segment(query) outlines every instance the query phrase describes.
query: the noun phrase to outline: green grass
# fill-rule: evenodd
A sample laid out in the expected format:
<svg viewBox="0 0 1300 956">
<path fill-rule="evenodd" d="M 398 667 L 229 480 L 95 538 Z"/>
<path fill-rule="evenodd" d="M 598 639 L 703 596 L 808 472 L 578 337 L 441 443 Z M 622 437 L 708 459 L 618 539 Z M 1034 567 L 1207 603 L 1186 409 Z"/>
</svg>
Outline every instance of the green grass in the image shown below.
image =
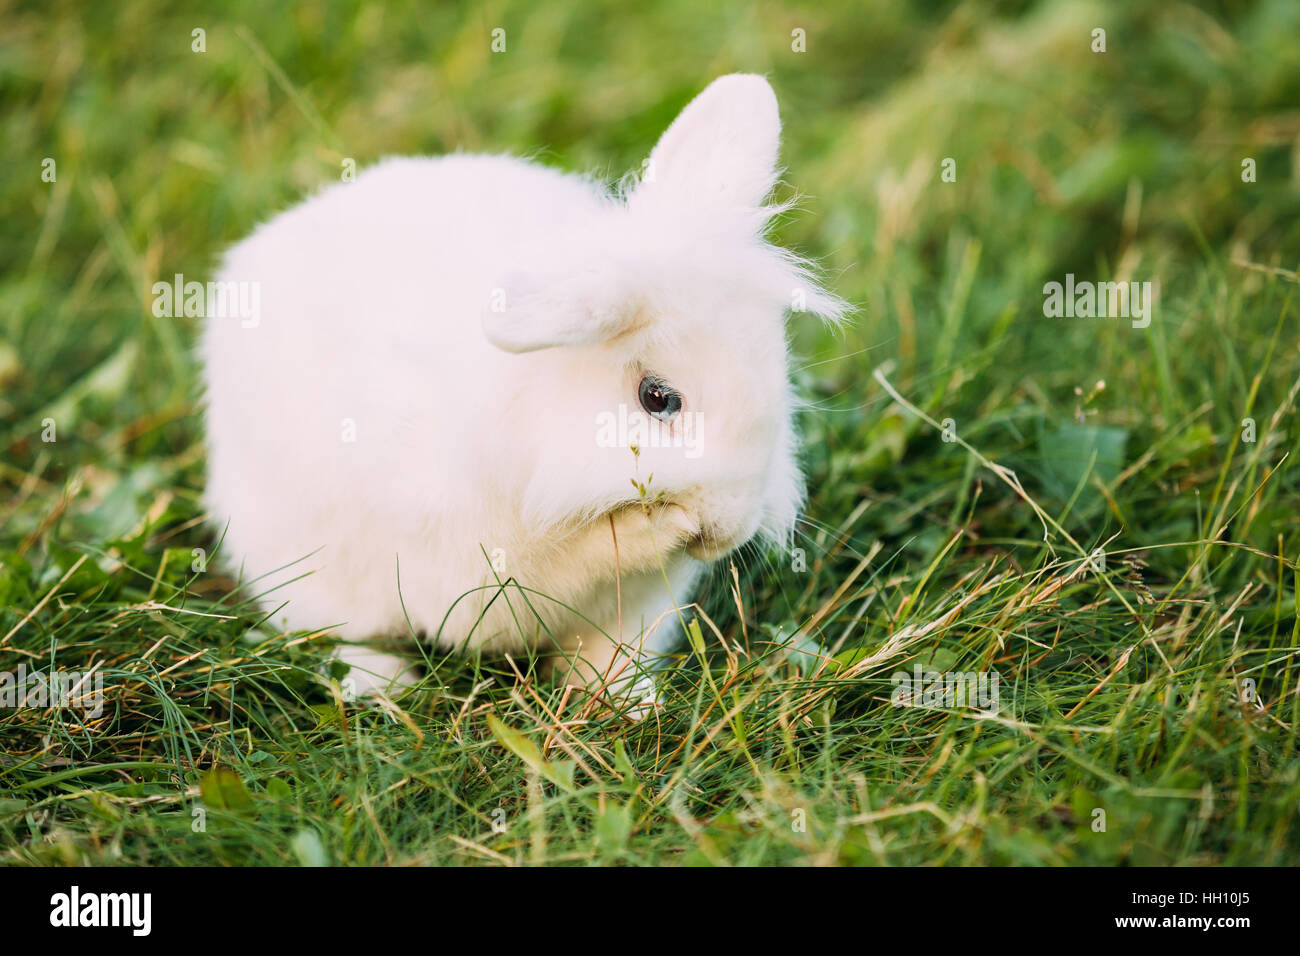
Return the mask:
<svg viewBox="0 0 1300 956">
<path fill-rule="evenodd" d="M 35 707 L 0 710 L 0 863 L 198 863 L 1283 864 L 1300 862 L 1298 444 L 1300 208 L 1300 8 L 1288 0 L 1196 6 L 1159 3 L 709 4 L 666 2 L 298 7 L 288 12 L 237 2 L 219 16 L 162 4 L 0 3 L 0 131 L 7 146 L 0 209 L 0 668 L 98 669 L 107 697 L 103 717 Z M 819 260 L 860 313 L 841 334 L 795 321 L 811 501 L 795 552 L 752 555 L 716 572 L 701 599 L 701 646 L 686 645 L 665 676 L 663 710 L 639 724 L 584 707 L 521 662 L 436 659 L 423 686 L 387 710 L 349 704 L 322 671 L 330 635 L 275 633 L 254 609 L 231 602 L 219 560 L 195 573 L 192 549 L 217 547 L 200 520 L 204 446 L 195 407 L 194 320 L 153 318 L 148 287 L 175 272 L 206 276 L 223 248 L 308 191 L 338 178 L 343 160 L 460 149 L 535 151 L 552 164 L 617 176 L 638 166 L 665 123 L 713 76 L 736 69 L 768 73 L 783 104 L 788 181 L 806 197 L 778 237 Z M 1154 322 L 1044 318 L 1042 284 L 1065 276 L 1159 281 Z M 893 707 L 891 674 L 915 667 L 998 672 L 1001 709 Z M 507 28 L 507 53 L 488 52 L 493 27 Z M 207 29 L 207 53 L 191 52 L 193 28 Z M 1093 28 L 1107 29 L 1107 52 L 1090 51 Z M 792 29 L 807 30 L 807 53 L 791 52 Z M 43 158 L 57 161 L 57 181 L 41 181 Z M 1104 571 L 1083 563 L 1103 546 Z"/>
</svg>

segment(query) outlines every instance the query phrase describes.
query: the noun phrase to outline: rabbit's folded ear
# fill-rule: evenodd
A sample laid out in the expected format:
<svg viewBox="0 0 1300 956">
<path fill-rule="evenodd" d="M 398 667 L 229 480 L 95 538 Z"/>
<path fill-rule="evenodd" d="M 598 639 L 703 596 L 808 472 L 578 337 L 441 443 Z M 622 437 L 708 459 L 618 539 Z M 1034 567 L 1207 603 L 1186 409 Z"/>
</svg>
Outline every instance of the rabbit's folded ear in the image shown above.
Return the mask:
<svg viewBox="0 0 1300 956">
<path fill-rule="evenodd" d="M 776 183 L 780 132 L 780 118 L 775 94 L 765 78 L 754 74 L 732 74 L 718 78 L 686 106 L 662 136 L 652 152 L 642 178 L 632 196 L 638 202 L 660 196 L 670 197 L 677 201 L 721 203 L 746 208 L 758 207 Z"/>
<path fill-rule="evenodd" d="M 513 354 L 553 347 L 595 345 L 632 330 L 639 320 L 640 309 L 614 278 L 595 271 L 588 271 L 572 277 L 547 283 L 539 291 L 531 291 L 532 282 L 514 282 L 495 290 L 491 303 L 481 316 L 486 338 L 496 347 Z M 511 300 L 511 286 L 524 291 Z"/>
</svg>

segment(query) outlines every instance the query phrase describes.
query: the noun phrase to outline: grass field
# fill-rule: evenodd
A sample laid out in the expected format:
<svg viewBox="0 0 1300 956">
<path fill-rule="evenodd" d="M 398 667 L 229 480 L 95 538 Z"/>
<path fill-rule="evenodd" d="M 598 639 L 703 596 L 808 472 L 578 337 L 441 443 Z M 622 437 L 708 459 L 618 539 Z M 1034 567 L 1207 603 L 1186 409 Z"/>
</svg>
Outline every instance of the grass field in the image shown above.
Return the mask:
<svg viewBox="0 0 1300 956">
<path fill-rule="evenodd" d="M 1300 6 L 1290 0 L 1232 3 L 643 3 L 313 5 L 223 4 L 219 16 L 168 4 L 0 3 L 0 129 L 7 159 L 0 196 L 0 670 L 92 671 L 104 684 L 103 714 L 36 706 L 0 708 L 0 863 L 13 864 L 1234 864 L 1300 863 L 1300 684 L 1297 276 L 1300 254 Z M 213 536 L 202 523 L 203 437 L 196 409 L 195 320 L 154 318 L 149 287 L 178 273 L 208 276 L 222 249 L 304 194 L 384 155 L 506 149 L 615 179 L 638 166 L 664 126 L 715 75 L 740 70 L 768 74 L 783 105 L 787 181 L 804 199 L 776 229 L 780 240 L 817 260 L 858 313 L 843 332 L 793 320 L 811 501 L 794 547 L 718 566 L 701 600 L 700 633 L 665 673 L 661 711 L 638 724 L 576 704 L 522 661 L 436 659 L 421 687 L 386 709 L 350 703 L 322 672 L 331 635 L 276 632 L 229 594 Z M 1044 315 L 1044 283 L 1158 282 L 1151 322 Z M 894 706 L 895 672 L 996 673 L 1000 706 Z M 506 29 L 506 52 L 490 51 L 495 27 Z"/>
</svg>

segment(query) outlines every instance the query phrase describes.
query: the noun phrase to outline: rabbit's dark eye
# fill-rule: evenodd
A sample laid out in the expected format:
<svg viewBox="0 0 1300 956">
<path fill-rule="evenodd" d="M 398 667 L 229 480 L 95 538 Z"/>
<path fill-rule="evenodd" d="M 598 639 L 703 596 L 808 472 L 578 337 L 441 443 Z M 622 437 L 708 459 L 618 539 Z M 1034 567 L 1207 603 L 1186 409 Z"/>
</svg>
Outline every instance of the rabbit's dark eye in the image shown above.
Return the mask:
<svg viewBox="0 0 1300 956">
<path fill-rule="evenodd" d="M 669 421 L 677 415 L 682 406 L 681 395 L 665 382 L 652 375 L 647 375 L 640 382 L 638 393 L 640 403 L 647 413 L 663 421 Z"/>
</svg>

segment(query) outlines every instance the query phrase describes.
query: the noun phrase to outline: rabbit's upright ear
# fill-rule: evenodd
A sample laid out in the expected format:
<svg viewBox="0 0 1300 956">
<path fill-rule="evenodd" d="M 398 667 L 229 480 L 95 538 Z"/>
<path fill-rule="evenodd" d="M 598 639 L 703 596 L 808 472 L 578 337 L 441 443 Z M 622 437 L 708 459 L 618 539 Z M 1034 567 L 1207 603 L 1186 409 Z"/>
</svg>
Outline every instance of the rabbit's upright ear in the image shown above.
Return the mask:
<svg viewBox="0 0 1300 956">
<path fill-rule="evenodd" d="M 609 340 L 636 327 L 642 314 L 638 304 L 615 275 L 592 268 L 564 278 L 541 281 L 521 277 L 495 290 L 492 302 L 482 315 L 483 332 L 493 345 L 507 352 L 520 353 L 554 347 L 592 345 Z"/>
<path fill-rule="evenodd" d="M 754 74 L 730 74 L 717 79 L 688 104 L 660 138 L 631 197 L 637 203 L 662 196 L 689 203 L 706 202 L 751 208 L 759 206 L 775 184 L 781 128 L 776 96 L 765 78 Z"/>
</svg>

